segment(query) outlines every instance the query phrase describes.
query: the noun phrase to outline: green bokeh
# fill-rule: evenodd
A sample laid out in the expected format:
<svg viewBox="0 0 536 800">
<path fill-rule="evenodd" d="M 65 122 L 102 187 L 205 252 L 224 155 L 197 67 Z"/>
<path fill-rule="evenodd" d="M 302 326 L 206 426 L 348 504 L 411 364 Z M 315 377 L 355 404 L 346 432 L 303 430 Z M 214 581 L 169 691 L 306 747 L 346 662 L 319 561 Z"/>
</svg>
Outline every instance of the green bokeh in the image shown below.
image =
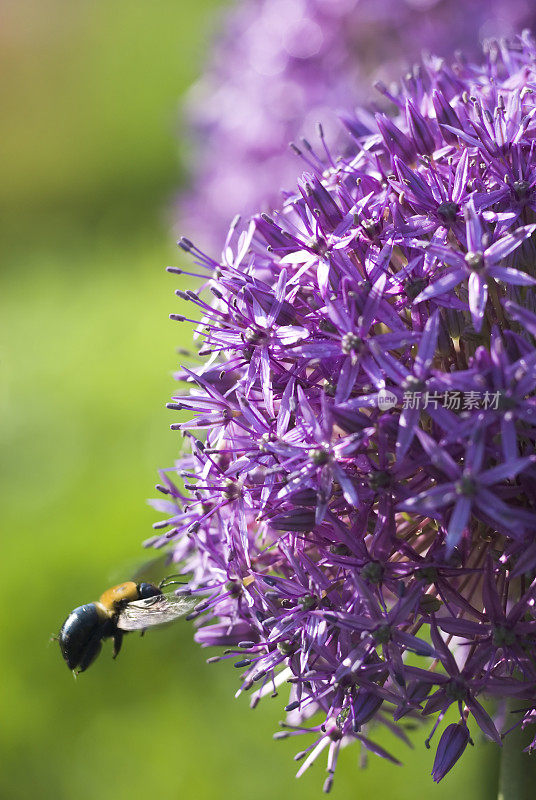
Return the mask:
<svg viewBox="0 0 536 800">
<path fill-rule="evenodd" d="M 321 796 L 323 761 L 296 783 L 292 758 L 303 742 L 271 742 L 284 701 L 268 700 L 250 712 L 246 698 L 234 699 L 238 673 L 229 665 L 205 665 L 206 654 L 191 641 L 191 628 L 184 622 L 127 641 L 117 663 L 110 660 L 110 647 L 90 670 L 75 682 L 61 660 L 56 643 L 47 642 L 73 606 L 94 599 L 108 584 L 127 577 L 146 557 L 139 544 L 150 535 L 154 515 L 143 500 L 153 494 L 157 467 L 171 464 L 181 438 L 169 431 L 170 416 L 164 405 L 173 388 L 174 347 L 189 345 L 189 332 L 166 318 L 179 305 L 172 293 L 178 282 L 162 269 L 178 260 L 167 234 L 166 210 L 181 177 L 178 159 L 178 99 L 203 62 L 218 0 L 63 0 L 13 0 L 4 4 L 1 65 L 9 80 L 2 106 L 3 130 L 0 223 L 4 249 L 0 352 L 2 449 L 2 633 L 0 798 L 135 800 L 159 796 L 266 800 L 289 794 L 298 799 Z M 479 744 L 438 788 L 429 779 L 434 752 L 425 750 L 420 732 L 413 751 L 388 737 L 381 739 L 408 765 L 401 769 L 372 757 L 368 771 L 357 770 L 358 748 L 342 752 L 334 789 L 335 797 L 380 796 L 395 800 L 418 797 L 446 798 L 457 792 L 470 800 L 494 798 L 497 749 Z"/>
</svg>

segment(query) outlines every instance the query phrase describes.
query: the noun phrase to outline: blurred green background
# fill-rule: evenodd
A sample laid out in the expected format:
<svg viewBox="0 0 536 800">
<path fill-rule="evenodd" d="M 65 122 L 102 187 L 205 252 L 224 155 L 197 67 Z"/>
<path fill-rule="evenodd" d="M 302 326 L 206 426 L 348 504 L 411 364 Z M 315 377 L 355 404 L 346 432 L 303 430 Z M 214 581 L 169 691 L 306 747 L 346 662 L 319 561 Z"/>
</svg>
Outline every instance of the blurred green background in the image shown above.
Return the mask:
<svg viewBox="0 0 536 800">
<path fill-rule="evenodd" d="M 180 440 L 169 431 L 165 402 L 173 391 L 174 347 L 189 345 L 189 332 L 166 318 L 177 305 L 172 293 L 178 282 L 163 269 L 178 258 L 169 236 L 169 208 L 181 180 L 179 99 L 205 59 L 220 0 L 3 0 L 0 58 L 3 77 L 0 223 L 3 248 L 0 345 L 2 452 L 2 633 L 0 798 L 115 799 L 163 796 L 262 800 L 292 793 L 298 799 L 320 796 L 325 764 L 318 764 L 296 783 L 293 755 L 303 742 L 271 742 L 284 701 L 266 701 L 252 713 L 245 698 L 233 700 L 238 678 L 231 665 L 205 665 L 206 655 L 191 640 L 191 627 L 184 621 L 144 637 L 130 636 L 117 663 L 107 649 L 91 670 L 74 682 L 50 639 L 73 606 L 90 601 L 148 557 L 139 544 L 150 535 L 155 514 L 143 502 L 153 494 L 157 467 L 171 465 Z M 414 751 L 383 737 L 407 766 L 401 769 L 372 757 L 368 771 L 357 771 L 358 748 L 342 752 L 334 788 L 336 797 L 376 796 L 404 800 L 424 791 L 427 797 L 446 798 L 457 792 L 473 800 L 495 797 L 497 750 L 490 746 L 474 748 L 438 788 L 430 782 L 433 751 L 425 751 L 421 732 Z"/>
</svg>

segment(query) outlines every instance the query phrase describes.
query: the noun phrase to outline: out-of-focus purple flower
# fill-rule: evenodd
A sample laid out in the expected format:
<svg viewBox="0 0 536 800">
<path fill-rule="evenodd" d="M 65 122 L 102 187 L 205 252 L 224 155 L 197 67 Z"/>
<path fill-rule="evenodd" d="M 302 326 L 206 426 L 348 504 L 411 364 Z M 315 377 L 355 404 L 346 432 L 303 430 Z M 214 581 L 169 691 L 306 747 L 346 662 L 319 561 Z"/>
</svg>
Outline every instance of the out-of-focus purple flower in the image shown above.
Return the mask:
<svg viewBox="0 0 536 800">
<path fill-rule="evenodd" d="M 280 203 L 280 189 L 292 189 L 300 169 L 299 160 L 288 148 L 291 141 L 306 153 L 309 146 L 300 139 L 316 137 L 316 126 L 321 121 L 331 146 L 340 141 L 339 111 L 375 100 L 371 87 L 375 80 L 387 85 L 417 60 L 423 50 L 449 57 L 454 50 L 462 49 L 469 58 L 478 55 L 480 40 L 494 36 L 506 36 L 536 22 L 536 10 L 530 0 L 386 0 L 382 4 L 372 0 L 244 0 L 227 12 L 203 79 L 192 90 L 189 105 L 190 123 L 194 131 L 192 186 L 179 205 L 179 225 L 206 245 L 219 245 L 234 214 L 267 211 Z M 418 115 L 413 111 L 410 118 L 411 131 L 423 153 Z M 389 125 L 389 118 L 382 118 L 380 130 Z M 381 107 L 390 106 L 388 90 Z M 517 179 L 521 186 L 528 181 L 522 173 Z"/>
<path fill-rule="evenodd" d="M 355 153 L 325 162 L 311 149 L 306 156 L 307 171 L 281 209 L 232 226 L 219 261 L 181 239 L 207 281 L 197 291 L 177 292 L 194 311 L 171 317 L 195 322 L 200 361 L 177 374 L 186 385 L 169 406 L 191 417 L 171 425 L 186 437 L 186 451 L 177 464 L 162 471 L 156 508 L 165 515 L 150 545 L 171 548 L 171 557 L 190 578 L 186 591 L 199 596 L 196 639 L 204 646 L 221 646 L 242 673 L 241 691 L 251 692 L 253 705 L 282 686 L 291 686 L 282 737 L 313 733 L 313 744 L 299 754 L 301 775 L 322 751 L 327 753 L 329 791 L 340 747 L 355 740 L 366 750 L 394 760 L 374 739 L 374 725 L 385 725 L 403 739 L 416 718 L 434 718 L 431 740 L 448 710 L 459 718 L 441 737 L 432 777 L 440 781 L 464 750 L 472 727 L 500 745 L 499 725 L 482 703 L 484 697 L 518 702 L 517 723 L 528 724 L 536 717 L 536 360 L 536 236 L 534 204 L 536 164 L 535 45 L 528 34 L 510 43 L 490 43 L 483 67 L 457 60 L 452 68 L 432 57 L 391 96 L 396 112 L 389 121 L 368 119 L 369 131 L 348 117 Z M 469 254 L 477 260 L 488 292 L 471 294 Z"/>
</svg>

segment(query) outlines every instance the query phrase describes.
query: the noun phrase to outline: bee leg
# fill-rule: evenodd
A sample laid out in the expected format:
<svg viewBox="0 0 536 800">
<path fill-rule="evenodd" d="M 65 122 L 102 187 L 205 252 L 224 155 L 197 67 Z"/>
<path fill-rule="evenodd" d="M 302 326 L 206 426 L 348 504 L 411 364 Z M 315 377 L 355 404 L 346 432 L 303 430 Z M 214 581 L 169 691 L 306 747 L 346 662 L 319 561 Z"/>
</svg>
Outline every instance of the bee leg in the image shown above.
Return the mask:
<svg viewBox="0 0 536 800">
<path fill-rule="evenodd" d="M 90 639 L 79 662 L 77 673 L 80 673 L 86 670 L 96 658 L 100 652 L 102 647 L 102 637 L 98 635 Z"/>
<path fill-rule="evenodd" d="M 114 660 L 118 655 L 121 649 L 122 642 L 123 638 L 123 632 L 118 630 L 113 637 L 114 644 L 113 653 Z"/>
<path fill-rule="evenodd" d="M 159 582 L 158 588 L 162 590 L 164 588 L 170 585 L 183 585 L 187 583 L 187 580 L 171 580 L 174 578 L 181 577 L 185 577 L 180 573 L 176 573 L 166 577 Z"/>
</svg>

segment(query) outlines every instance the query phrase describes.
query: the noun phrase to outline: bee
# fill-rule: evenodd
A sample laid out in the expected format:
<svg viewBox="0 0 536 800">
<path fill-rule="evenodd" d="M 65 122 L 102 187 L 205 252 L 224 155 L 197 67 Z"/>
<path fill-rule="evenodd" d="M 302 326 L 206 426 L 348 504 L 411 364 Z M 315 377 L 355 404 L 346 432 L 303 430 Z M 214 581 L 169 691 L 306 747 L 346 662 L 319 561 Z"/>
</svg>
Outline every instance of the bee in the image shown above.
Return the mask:
<svg viewBox="0 0 536 800">
<path fill-rule="evenodd" d="M 151 583 L 128 581 L 106 590 L 97 601 L 83 605 L 74 609 L 65 620 L 58 637 L 61 652 L 69 668 L 77 673 L 84 672 L 95 660 L 101 651 L 103 639 L 113 638 L 113 659 L 119 654 L 125 632 L 139 630 L 143 633 L 145 629 L 171 621 L 190 612 L 198 602 L 195 598 L 163 593 L 162 588 L 178 582 L 166 579 L 157 586 Z"/>
</svg>

